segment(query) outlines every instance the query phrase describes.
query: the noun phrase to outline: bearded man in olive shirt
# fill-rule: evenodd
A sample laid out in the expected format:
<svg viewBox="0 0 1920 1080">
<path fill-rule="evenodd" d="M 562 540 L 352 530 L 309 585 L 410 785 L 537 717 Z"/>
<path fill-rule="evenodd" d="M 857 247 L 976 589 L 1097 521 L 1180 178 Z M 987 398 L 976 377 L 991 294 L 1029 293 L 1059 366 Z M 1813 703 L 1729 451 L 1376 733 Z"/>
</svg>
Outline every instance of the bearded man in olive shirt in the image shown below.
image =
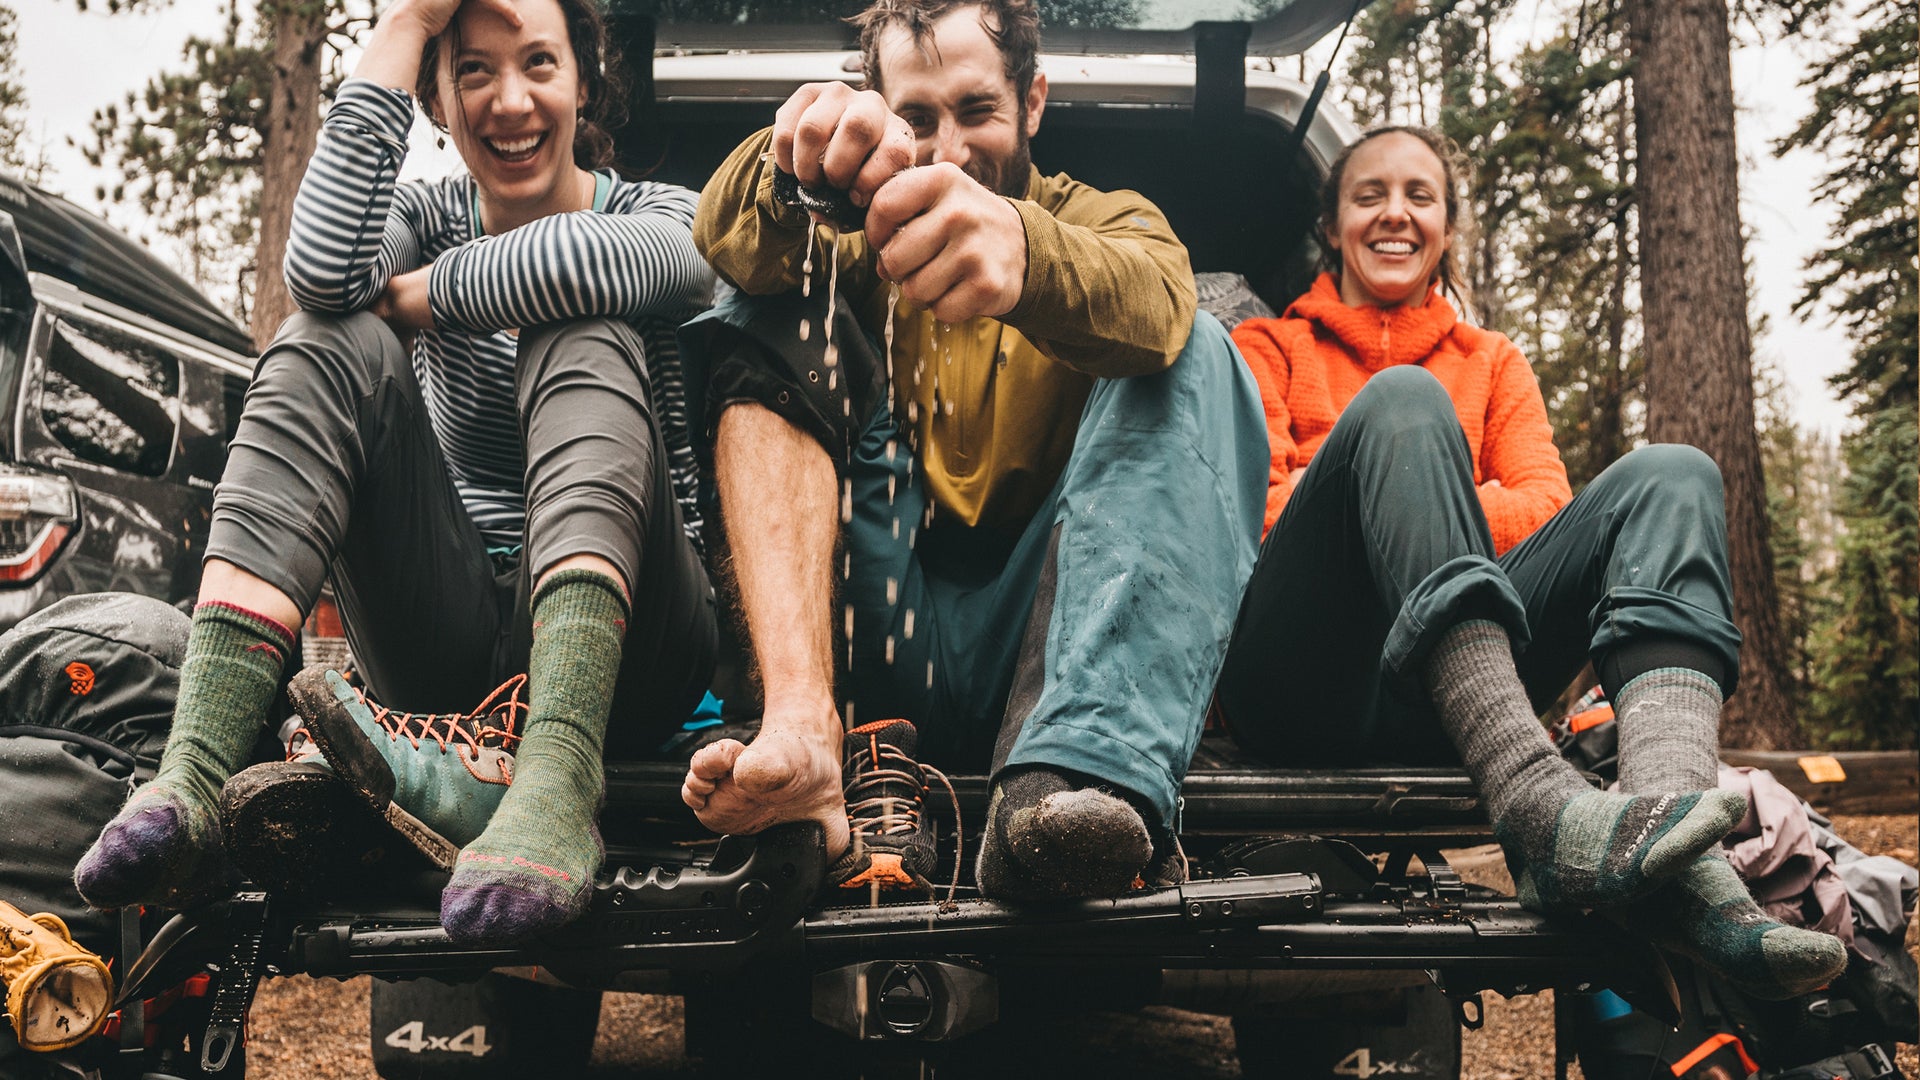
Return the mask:
<svg viewBox="0 0 1920 1080">
<path fill-rule="evenodd" d="M 1266 481 L 1266 433 L 1256 388 L 1217 321 L 1197 312 L 1189 257 L 1156 207 L 1135 192 L 1103 192 L 1033 168 L 1027 148 L 1047 102 L 1032 0 L 880 0 L 857 20 L 870 90 L 835 82 L 804 86 L 716 172 L 703 195 L 694 233 L 703 253 L 739 293 L 685 335 L 708 367 L 718 489 L 734 579 L 766 699 L 762 731 L 752 743 L 716 742 L 693 758 L 682 796 L 710 829 L 747 834 L 784 821 L 819 820 L 841 885 L 922 883 L 933 865 L 930 818 L 907 810 L 876 769 L 992 768 L 993 792 L 978 866 L 983 893 L 1012 901 L 1111 894 L 1185 878 L 1175 833 L 1177 798 L 1258 540 Z M 776 170 L 809 187 L 843 189 L 864 213 L 864 232 L 835 233 L 774 195 Z M 829 283 L 837 285 L 839 313 L 827 321 Z M 844 710 L 833 680 L 845 658 Z"/>
</svg>

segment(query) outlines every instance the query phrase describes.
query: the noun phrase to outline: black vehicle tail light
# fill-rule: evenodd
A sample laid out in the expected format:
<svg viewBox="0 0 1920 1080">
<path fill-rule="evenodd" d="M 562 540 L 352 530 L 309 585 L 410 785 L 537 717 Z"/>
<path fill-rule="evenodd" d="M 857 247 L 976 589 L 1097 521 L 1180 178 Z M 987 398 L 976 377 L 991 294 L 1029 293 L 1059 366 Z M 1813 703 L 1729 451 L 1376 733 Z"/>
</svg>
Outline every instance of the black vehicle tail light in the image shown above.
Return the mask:
<svg viewBox="0 0 1920 1080">
<path fill-rule="evenodd" d="M 78 518 L 74 484 L 64 477 L 22 470 L 0 471 L 0 587 L 28 582 L 41 575 L 74 530 Z"/>
</svg>

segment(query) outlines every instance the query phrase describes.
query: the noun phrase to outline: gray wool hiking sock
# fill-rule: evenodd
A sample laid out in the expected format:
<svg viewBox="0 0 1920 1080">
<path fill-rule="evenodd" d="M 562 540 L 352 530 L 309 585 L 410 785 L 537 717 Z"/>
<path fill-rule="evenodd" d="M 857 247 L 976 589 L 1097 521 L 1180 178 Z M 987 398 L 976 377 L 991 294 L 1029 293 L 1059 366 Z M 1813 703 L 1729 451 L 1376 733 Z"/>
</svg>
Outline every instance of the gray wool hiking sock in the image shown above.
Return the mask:
<svg viewBox="0 0 1920 1080">
<path fill-rule="evenodd" d="M 608 717 L 621 660 L 628 607 L 614 579 L 588 570 L 567 570 L 550 575 L 531 601 L 534 630 L 528 682 L 530 713 L 516 757 L 512 783 L 483 833 L 460 852 L 458 865 L 441 898 L 441 920 L 450 937 L 463 942 L 511 941 L 561 926 L 583 912 L 604 853 L 597 821 L 604 790 L 603 748 Z"/>
<path fill-rule="evenodd" d="M 1760 909 L 1721 851 L 1709 851 L 1652 894 L 1625 907 L 1619 917 L 1631 929 L 1710 968 L 1747 993 L 1770 1001 L 1790 998 L 1824 985 L 1846 968 L 1846 948 L 1835 936 L 1780 923 Z M 1697 789 L 1717 784 L 1717 727 L 1722 701 L 1717 681 L 1685 667 L 1652 670 L 1628 682 L 1614 697 L 1620 744 L 1620 788 L 1628 794 Z"/>
<path fill-rule="evenodd" d="M 1628 794 L 1709 790 L 1718 783 L 1717 738 L 1722 699 L 1718 683 L 1703 673 L 1685 668 L 1663 668 L 1645 672 L 1612 694 L 1619 741 L 1619 789 Z"/>
<path fill-rule="evenodd" d="M 1848 962 L 1845 945 L 1833 935 L 1780 923 L 1758 907 L 1730 864 L 1716 853 L 1700 856 L 1686 870 L 1651 895 L 1612 912 L 1626 927 L 1713 970 L 1746 993 L 1767 1000 L 1785 1000 L 1818 988 L 1842 974 Z"/>
<path fill-rule="evenodd" d="M 1533 908 L 1619 903 L 1647 893 L 1663 878 L 1677 873 L 1720 840 L 1744 813 L 1745 800 L 1732 792 L 1694 791 L 1636 797 L 1596 791 L 1555 751 L 1533 713 L 1513 663 L 1509 639 L 1499 624 L 1475 619 L 1448 630 L 1428 660 L 1422 675 L 1443 725 L 1487 804 L 1496 834 L 1508 854 L 1522 903 Z"/>
<path fill-rule="evenodd" d="M 224 781 L 246 764 L 277 691 L 294 634 L 276 621 L 230 604 L 205 601 L 195 608 L 172 725 L 155 778 L 137 790 L 75 867 L 75 886 L 91 906 L 110 909 L 138 903 L 173 906 L 199 898 L 222 879 L 218 803 Z"/>
</svg>

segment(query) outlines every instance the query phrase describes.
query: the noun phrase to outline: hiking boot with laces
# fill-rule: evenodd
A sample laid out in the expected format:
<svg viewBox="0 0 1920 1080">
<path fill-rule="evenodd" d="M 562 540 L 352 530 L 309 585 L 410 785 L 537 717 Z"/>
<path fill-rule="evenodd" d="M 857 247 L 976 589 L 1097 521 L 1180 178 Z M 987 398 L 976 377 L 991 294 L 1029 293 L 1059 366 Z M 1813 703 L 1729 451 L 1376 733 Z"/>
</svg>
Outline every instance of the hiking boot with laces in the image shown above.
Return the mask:
<svg viewBox="0 0 1920 1080">
<path fill-rule="evenodd" d="M 525 675 L 507 681 L 472 712 L 461 714 L 412 714 L 381 708 L 334 671 L 316 667 L 301 672 L 289 683 L 289 693 L 304 723 L 289 739 L 288 760 L 253 766 L 228 780 L 221 800 L 230 854 L 249 879 L 273 891 L 310 897 L 352 891 L 428 864 L 449 871 L 460 847 L 480 835 L 512 778 L 512 756 L 526 712 Z"/>
<path fill-rule="evenodd" d="M 930 878 L 937 859 L 937 831 L 923 801 L 931 779 L 952 788 L 943 773 L 916 761 L 917 732 L 911 723 L 901 718 L 868 723 L 847 732 L 844 742 L 843 780 L 852 845 L 828 870 L 828 883 L 843 889 L 911 890 L 931 894 Z"/>
<path fill-rule="evenodd" d="M 504 683 L 472 712 L 453 714 L 419 714 L 396 711 L 377 705 L 335 671 L 309 667 L 289 681 L 288 694 L 325 761 L 369 806 L 438 865 L 450 870 L 459 848 L 473 841 L 484 829 L 512 781 L 514 749 L 527 711 L 524 674 Z"/>
</svg>

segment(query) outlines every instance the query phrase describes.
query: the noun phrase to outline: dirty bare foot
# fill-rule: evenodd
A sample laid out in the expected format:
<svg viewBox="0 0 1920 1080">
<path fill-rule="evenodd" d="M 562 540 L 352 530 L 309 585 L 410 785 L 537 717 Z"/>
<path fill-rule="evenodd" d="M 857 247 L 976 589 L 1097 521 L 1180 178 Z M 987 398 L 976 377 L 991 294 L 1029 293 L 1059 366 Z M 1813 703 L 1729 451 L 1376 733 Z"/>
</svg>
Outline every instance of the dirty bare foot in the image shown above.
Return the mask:
<svg viewBox="0 0 1920 1080">
<path fill-rule="evenodd" d="M 681 796 L 704 826 L 722 834 L 751 835 L 778 823 L 815 820 L 825 828 L 828 859 L 837 858 L 851 844 L 842 787 L 841 745 L 836 730 L 825 738 L 785 726 L 770 731 L 766 725 L 750 745 L 729 738 L 702 748 L 692 758 Z"/>
</svg>

